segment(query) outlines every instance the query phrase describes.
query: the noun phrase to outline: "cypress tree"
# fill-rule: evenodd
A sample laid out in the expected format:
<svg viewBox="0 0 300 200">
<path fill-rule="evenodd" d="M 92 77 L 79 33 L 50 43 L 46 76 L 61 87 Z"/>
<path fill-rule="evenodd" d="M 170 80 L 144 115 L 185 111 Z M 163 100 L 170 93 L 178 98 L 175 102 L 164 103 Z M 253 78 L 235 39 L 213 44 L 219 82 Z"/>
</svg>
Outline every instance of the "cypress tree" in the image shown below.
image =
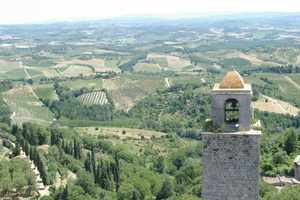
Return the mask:
<svg viewBox="0 0 300 200">
<path fill-rule="evenodd" d="M 89 153 L 88 152 L 87 157 L 84 163 L 85 169 L 87 171 L 91 173 L 92 171 L 91 155 L 90 153 Z"/>
<path fill-rule="evenodd" d="M 114 179 L 116 192 L 118 192 L 120 187 L 120 170 L 119 157 L 117 153 L 116 153 L 114 157 L 115 163 L 112 164 L 112 168 L 113 176 Z"/>
<path fill-rule="evenodd" d="M 94 149 L 92 149 L 91 160 L 92 168 L 94 176 L 95 176 L 96 170 L 96 165 L 95 154 Z"/>
</svg>

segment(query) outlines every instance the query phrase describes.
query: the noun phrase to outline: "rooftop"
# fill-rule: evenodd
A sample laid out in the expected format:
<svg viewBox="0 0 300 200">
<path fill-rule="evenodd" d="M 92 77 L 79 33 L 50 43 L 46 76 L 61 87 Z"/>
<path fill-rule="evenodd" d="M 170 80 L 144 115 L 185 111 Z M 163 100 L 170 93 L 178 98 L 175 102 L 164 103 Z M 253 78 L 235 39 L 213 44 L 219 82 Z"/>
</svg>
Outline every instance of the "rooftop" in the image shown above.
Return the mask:
<svg viewBox="0 0 300 200">
<path fill-rule="evenodd" d="M 219 88 L 224 89 L 240 89 L 245 88 L 245 83 L 243 79 L 240 74 L 236 71 L 234 70 L 235 71 L 231 71 L 227 72 L 227 73 L 220 84 L 219 83 Z"/>
<path fill-rule="evenodd" d="M 216 83 L 213 89 L 213 93 L 214 91 L 217 92 L 239 92 L 237 93 L 243 92 L 241 93 L 248 92 L 246 93 L 251 92 L 251 85 L 244 82 L 243 78 L 242 77 L 236 70 L 227 72 L 221 83 Z"/>
</svg>

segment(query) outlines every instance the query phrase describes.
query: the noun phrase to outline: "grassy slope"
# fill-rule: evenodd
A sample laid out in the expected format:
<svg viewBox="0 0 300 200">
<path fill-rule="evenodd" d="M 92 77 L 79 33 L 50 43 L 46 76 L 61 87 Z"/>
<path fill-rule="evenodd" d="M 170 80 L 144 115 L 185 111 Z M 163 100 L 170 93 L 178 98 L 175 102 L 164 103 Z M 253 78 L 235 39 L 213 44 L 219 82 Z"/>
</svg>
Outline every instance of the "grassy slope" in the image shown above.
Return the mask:
<svg viewBox="0 0 300 200">
<path fill-rule="evenodd" d="M 32 90 L 29 86 L 21 86 L 23 87 L 18 87 L 3 93 L 3 98 L 5 99 L 11 110 L 11 111 L 15 113 L 13 120 L 15 123 L 20 124 L 24 122 L 34 122 L 40 124 L 49 124 L 52 122 L 53 118 L 53 114 L 49 111 L 47 107 L 43 106 L 43 105 L 35 95 Z"/>
</svg>

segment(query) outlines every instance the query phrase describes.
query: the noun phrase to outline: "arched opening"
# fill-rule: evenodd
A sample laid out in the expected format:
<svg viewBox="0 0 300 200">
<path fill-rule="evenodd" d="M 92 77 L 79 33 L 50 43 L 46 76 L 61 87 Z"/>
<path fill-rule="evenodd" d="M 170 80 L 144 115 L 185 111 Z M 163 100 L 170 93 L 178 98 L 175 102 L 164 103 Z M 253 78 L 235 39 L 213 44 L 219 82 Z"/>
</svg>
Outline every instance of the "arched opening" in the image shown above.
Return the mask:
<svg viewBox="0 0 300 200">
<path fill-rule="evenodd" d="M 224 109 L 225 115 L 225 122 L 229 124 L 237 124 L 239 121 L 239 102 L 235 99 L 227 99 L 225 103 L 225 111 Z"/>
</svg>

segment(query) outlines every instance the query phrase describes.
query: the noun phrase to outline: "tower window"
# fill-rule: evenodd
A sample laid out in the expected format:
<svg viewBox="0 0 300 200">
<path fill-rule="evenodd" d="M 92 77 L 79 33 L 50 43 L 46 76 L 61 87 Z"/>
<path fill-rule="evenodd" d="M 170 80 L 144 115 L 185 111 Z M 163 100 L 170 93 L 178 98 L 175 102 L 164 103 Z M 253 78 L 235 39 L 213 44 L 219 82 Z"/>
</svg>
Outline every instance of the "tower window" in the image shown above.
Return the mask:
<svg viewBox="0 0 300 200">
<path fill-rule="evenodd" d="M 227 101 L 226 99 L 225 106 L 225 122 L 228 123 L 238 123 L 239 121 L 239 102 L 235 99 L 228 99 Z"/>
</svg>

